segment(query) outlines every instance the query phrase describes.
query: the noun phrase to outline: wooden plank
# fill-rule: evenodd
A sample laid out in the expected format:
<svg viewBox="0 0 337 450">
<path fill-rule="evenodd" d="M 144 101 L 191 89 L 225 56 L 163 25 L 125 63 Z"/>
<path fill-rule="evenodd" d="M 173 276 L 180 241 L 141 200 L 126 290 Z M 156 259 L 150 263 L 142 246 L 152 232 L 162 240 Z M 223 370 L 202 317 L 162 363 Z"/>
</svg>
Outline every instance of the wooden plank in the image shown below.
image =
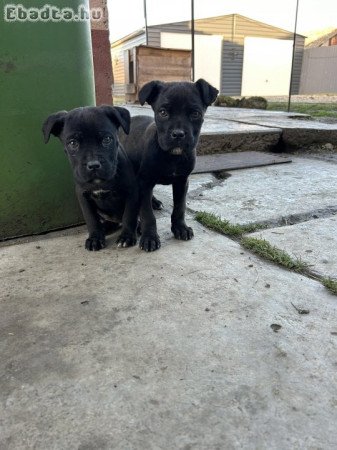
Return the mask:
<svg viewBox="0 0 337 450">
<path fill-rule="evenodd" d="M 170 53 L 175 55 L 182 56 L 191 55 L 191 50 L 177 49 L 172 49 L 157 47 L 153 47 L 143 46 L 141 45 L 137 47 L 137 53 L 140 55 L 155 55 L 170 54 Z"/>
<path fill-rule="evenodd" d="M 185 69 L 190 66 L 191 58 L 187 57 L 182 58 L 172 55 L 165 55 L 161 56 L 157 55 L 153 56 L 149 55 L 145 55 L 138 59 L 140 67 L 150 67 L 164 68 L 168 69 L 177 67 L 181 69 Z M 159 67 L 158 66 L 159 63 Z"/>
<path fill-rule="evenodd" d="M 289 163 L 292 161 L 290 158 L 276 154 L 252 151 L 246 151 L 244 152 L 238 152 L 219 154 L 197 156 L 196 166 L 193 173 L 199 173 L 214 172 L 228 170 L 232 170 L 256 167 L 277 164 Z"/>
<path fill-rule="evenodd" d="M 139 75 L 139 84 L 143 78 L 159 79 L 163 81 L 162 74 L 165 78 L 165 82 L 167 77 L 173 76 L 177 76 L 181 77 L 180 81 L 185 80 L 185 81 L 189 81 L 190 69 L 187 73 L 187 71 L 182 71 L 181 69 L 177 68 L 168 68 L 165 71 L 166 67 L 164 67 L 160 69 L 158 68 L 155 72 L 153 67 L 147 67 L 141 69 Z"/>
<path fill-rule="evenodd" d="M 136 85 L 133 83 L 128 83 L 130 84 L 125 84 L 125 93 L 128 94 L 135 94 L 136 92 Z"/>
<path fill-rule="evenodd" d="M 191 81 L 191 50 L 167 49 L 160 48 L 139 46 L 137 49 L 137 86 L 139 90 L 145 83 L 155 79 L 159 79 L 165 81 L 176 81 L 178 80 Z"/>
<path fill-rule="evenodd" d="M 150 75 L 155 79 L 161 79 L 158 74 L 163 74 L 163 75 L 167 74 L 168 76 L 172 75 L 176 75 L 178 74 L 182 76 L 186 76 L 190 75 L 190 68 L 186 69 L 182 67 L 171 67 L 164 65 L 160 67 L 159 65 L 158 67 L 159 62 L 159 60 L 157 65 L 147 66 L 145 66 L 141 64 L 139 66 L 139 71 L 138 75 L 140 78 L 145 76 L 146 77 Z M 162 60 L 160 63 L 163 64 Z"/>
<path fill-rule="evenodd" d="M 126 84 L 130 83 L 129 70 L 129 66 L 130 54 L 129 50 L 125 50 L 124 53 L 124 66 L 125 82 Z"/>
</svg>

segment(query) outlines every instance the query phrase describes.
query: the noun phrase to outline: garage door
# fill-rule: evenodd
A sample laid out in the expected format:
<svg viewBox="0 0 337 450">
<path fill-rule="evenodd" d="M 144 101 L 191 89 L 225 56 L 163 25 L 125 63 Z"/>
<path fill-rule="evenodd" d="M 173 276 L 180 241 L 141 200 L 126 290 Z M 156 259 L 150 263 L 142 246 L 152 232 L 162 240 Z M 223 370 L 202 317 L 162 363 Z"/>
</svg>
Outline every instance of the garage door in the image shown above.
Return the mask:
<svg viewBox="0 0 337 450">
<path fill-rule="evenodd" d="M 264 96 L 273 95 L 287 95 L 289 92 L 291 69 L 292 57 L 293 41 L 289 40 L 282 40 L 266 38 L 262 38 L 246 37 L 244 41 L 244 56 L 243 65 L 242 88 L 241 95 L 245 96 L 260 95 Z"/>
</svg>

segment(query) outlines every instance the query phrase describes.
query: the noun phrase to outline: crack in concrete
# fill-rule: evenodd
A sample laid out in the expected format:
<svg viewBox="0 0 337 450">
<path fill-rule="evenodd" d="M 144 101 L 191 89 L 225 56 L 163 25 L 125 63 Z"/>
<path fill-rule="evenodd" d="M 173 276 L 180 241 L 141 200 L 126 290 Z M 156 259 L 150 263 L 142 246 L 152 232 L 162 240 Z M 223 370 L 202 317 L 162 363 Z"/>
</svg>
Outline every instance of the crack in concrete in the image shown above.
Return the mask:
<svg viewBox="0 0 337 450">
<path fill-rule="evenodd" d="M 335 150 L 331 152 L 322 152 L 321 154 L 315 153 L 313 154 L 309 152 L 310 151 L 304 153 L 300 152 L 293 152 L 292 154 L 295 156 L 299 156 L 302 158 L 327 162 L 333 164 L 337 164 L 337 146 L 336 148 L 336 152 Z"/>
<path fill-rule="evenodd" d="M 274 246 L 268 239 L 253 237 L 253 239 L 265 241 L 271 246 L 271 251 L 274 253 L 268 252 L 268 248 L 262 252 L 258 251 L 250 246 L 245 245 L 244 241 L 248 238 L 251 233 L 247 232 L 239 235 L 232 235 L 208 225 L 199 220 L 195 218 L 195 220 L 199 221 L 204 227 L 210 229 L 214 232 L 225 236 L 226 238 L 238 243 L 249 252 L 257 256 L 262 260 L 276 265 L 286 270 L 300 274 L 308 278 L 314 279 L 326 287 L 333 295 L 337 295 L 337 281 L 324 274 L 323 275 L 311 267 L 311 265 L 300 258 L 295 257 L 295 259 L 282 248 Z M 290 267 L 281 260 L 277 261 L 274 257 L 269 257 L 269 255 L 275 255 L 275 252 L 282 253 L 289 258 L 289 262 L 291 259 L 297 267 Z M 266 227 L 262 228 L 264 226 L 260 223 L 257 224 L 261 226 L 261 231 L 267 229 Z M 333 207 L 337 212 L 337 206 Z M 255 233 L 260 230 L 256 230 L 252 233 Z"/>
<path fill-rule="evenodd" d="M 276 228 L 286 226 L 293 225 L 317 219 L 326 218 L 330 217 L 337 214 L 337 205 L 335 206 L 330 206 L 326 208 L 318 209 L 306 212 L 294 214 L 291 214 L 287 216 L 282 216 L 278 218 L 274 219 L 270 219 L 263 221 L 251 222 L 250 225 L 260 225 L 261 229 Z"/>
<path fill-rule="evenodd" d="M 203 184 L 197 188 L 188 191 L 188 195 L 190 199 L 195 199 L 202 195 L 205 190 L 210 190 L 214 188 L 215 187 L 220 186 L 227 180 L 223 178 L 215 178 L 214 179 L 214 180 Z M 214 177 L 218 175 L 214 174 L 213 173 Z"/>
<path fill-rule="evenodd" d="M 259 221 L 251 222 L 248 224 L 258 226 L 262 229 L 278 228 L 284 226 L 293 225 L 317 219 L 326 218 L 330 217 L 337 214 L 337 205 L 333 205 L 325 208 L 320 208 L 313 210 L 305 212 L 295 214 L 291 214 L 286 216 L 281 216 L 274 219 L 270 219 Z M 210 190 L 217 186 L 221 186 L 226 180 L 226 178 L 221 178 L 205 184 L 198 188 L 189 192 L 189 196 L 192 201 L 203 195 L 204 190 Z M 186 211 L 192 214 L 194 214 L 199 211 L 188 206 L 187 205 Z"/>
</svg>

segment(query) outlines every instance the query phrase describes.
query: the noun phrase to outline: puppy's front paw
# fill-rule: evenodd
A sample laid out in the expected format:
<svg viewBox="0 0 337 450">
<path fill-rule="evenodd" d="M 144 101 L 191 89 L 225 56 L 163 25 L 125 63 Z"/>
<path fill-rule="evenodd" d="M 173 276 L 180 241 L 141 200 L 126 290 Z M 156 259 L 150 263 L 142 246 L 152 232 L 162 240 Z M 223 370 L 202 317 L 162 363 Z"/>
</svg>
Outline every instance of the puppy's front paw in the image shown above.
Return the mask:
<svg viewBox="0 0 337 450">
<path fill-rule="evenodd" d="M 103 233 L 93 233 L 93 234 L 89 236 L 85 243 L 85 248 L 90 251 L 97 251 L 103 249 L 105 246 L 105 237 Z"/>
<path fill-rule="evenodd" d="M 181 240 L 189 240 L 193 238 L 194 234 L 192 228 L 187 226 L 186 224 L 172 224 L 171 229 L 172 233 L 173 233 L 175 238 Z"/>
<path fill-rule="evenodd" d="M 135 245 L 137 241 L 137 237 L 135 233 L 127 232 L 122 232 L 116 241 L 117 245 L 120 249 L 121 247 L 125 248 L 127 247 L 134 246 Z"/>
<path fill-rule="evenodd" d="M 160 239 L 157 233 L 153 233 L 149 234 L 144 233 L 141 237 L 140 239 L 140 243 L 139 245 L 141 249 L 147 251 L 147 252 L 151 252 L 156 250 L 160 248 L 161 244 Z"/>
</svg>

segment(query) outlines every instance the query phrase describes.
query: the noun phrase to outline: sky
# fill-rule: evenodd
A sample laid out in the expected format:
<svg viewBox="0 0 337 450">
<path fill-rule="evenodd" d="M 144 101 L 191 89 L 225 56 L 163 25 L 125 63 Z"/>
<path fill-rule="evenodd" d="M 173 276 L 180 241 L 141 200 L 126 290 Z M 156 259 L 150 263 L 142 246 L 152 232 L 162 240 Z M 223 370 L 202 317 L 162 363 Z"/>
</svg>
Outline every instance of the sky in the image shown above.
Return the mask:
<svg viewBox="0 0 337 450">
<path fill-rule="evenodd" d="M 296 0 L 194 0 L 195 19 L 236 13 L 282 28 L 293 31 L 295 22 Z M 110 41 L 112 42 L 144 26 L 144 17 L 143 0 L 108 0 L 110 33 Z M 337 28 L 337 0 L 299 0 L 299 6 L 297 32 L 306 35 L 311 31 L 331 27 Z M 190 19 L 191 7 L 191 0 L 146 0 L 147 7 L 148 25 L 181 21 Z"/>
</svg>

